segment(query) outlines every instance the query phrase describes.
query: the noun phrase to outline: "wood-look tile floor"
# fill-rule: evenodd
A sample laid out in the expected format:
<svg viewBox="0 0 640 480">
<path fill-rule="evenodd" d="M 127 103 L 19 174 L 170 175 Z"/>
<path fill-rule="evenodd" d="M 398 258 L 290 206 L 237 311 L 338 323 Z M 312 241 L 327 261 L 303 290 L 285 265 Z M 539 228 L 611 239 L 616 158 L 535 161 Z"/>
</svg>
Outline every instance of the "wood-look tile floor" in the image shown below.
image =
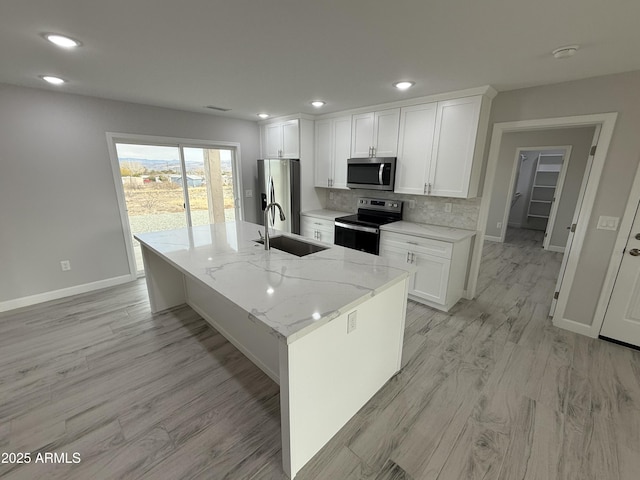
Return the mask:
<svg viewBox="0 0 640 480">
<path fill-rule="evenodd" d="M 297 475 L 298 480 L 485 479 L 636 479 L 640 474 L 640 352 L 554 328 L 547 315 L 561 256 L 541 249 L 539 232 L 509 231 L 506 244 L 486 243 L 477 299 L 461 302 L 448 314 L 411 302 L 408 307 L 403 369 Z M 0 464 L 0 478 L 5 479 L 285 479 L 281 466 L 278 387 L 187 306 L 155 315 L 150 314 L 144 281 L 138 282 L 0 315 L 0 452 L 55 452 L 82 455 L 80 464 Z"/>
</svg>

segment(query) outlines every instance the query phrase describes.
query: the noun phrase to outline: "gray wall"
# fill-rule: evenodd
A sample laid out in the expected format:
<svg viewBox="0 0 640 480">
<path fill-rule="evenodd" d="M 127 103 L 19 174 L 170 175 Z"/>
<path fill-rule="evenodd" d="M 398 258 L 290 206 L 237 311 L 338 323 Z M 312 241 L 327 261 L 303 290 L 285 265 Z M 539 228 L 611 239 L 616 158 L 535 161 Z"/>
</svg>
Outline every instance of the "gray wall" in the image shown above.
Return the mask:
<svg viewBox="0 0 640 480">
<path fill-rule="evenodd" d="M 517 148 L 521 147 L 552 146 L 570 145 L 573 147 L 561 200 L 558 206 L 558 213 L 551 240 L 551 245 L 563 247 L 566 243 L 566 225 L 570 224 L 581 184 L 594 132 L 594 127 L 584 127 L 580 128 L 567 128 L 526 132 L 508 133 L 504 134 L 499 155 L 494 186 L 487 223 L 486 234 L 497 237 L 501 236 L 501 229 L 497 228 L 497 222 L 502 222 L 506 204 L 511 200 L 507 198 L 509 184 Z M 525 216 L 528 202 L 528 195 L 523 192 L 523 196 L 518 200 L 525 208 Z M 533 157 L 525 162 L 525 167 L 534 168 L 536 159 Z"/>
<path fill-rule="evenodd" d="M 258 123 L 207 115 L 0 84 L 0 266 L 0 302 L 116 277 L 128 274 L 127 257 L 105 133 L 112 132 L 177 137 L 241 143 L 243 188 L 255 190 L 255 166 L 259 151 Z M 244 199 L 245 220 L 254 221 L 256 209 L 254 198 Z M 71 260 L 72 271 L 61 272 L 59 261 L 64 259 Z"/>
<path fill-rule="evenodd" d="M 611 256 L 617 232 L 596 229 L 598 217 L 602 215 L 622 217 L 640 158 L 640 96 L 637 89 L 640 84 L 640 71 L 524 89 L 501 93 L 493 100 L 491 123 L 610 112 L 619 112 L 618 118 L 590 220 L 575 278 L 565 313 L 565 318 L 588 325 L 592 324 L 596 307 Z"/>
</svg>

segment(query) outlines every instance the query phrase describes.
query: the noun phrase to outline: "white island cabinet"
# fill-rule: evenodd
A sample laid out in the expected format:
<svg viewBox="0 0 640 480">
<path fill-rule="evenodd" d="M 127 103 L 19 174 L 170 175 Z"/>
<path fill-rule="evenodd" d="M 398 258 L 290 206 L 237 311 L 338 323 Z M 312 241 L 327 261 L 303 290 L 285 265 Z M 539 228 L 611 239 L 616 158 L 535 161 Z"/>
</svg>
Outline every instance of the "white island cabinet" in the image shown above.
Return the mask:
<svg viewBox="0 0 640 480">
<path fill-rule="evenodd" d="M 277 383 L 280 387 L 283 469 L 291 479 L 363 405 L 400 369 L 406 308 L 407 282 L 413 268 L 391 260 L 337 246 L 303 257 L 299 257 L 274 249 L 267 251 L 256 241 L 258 225 L 244 222 L 236 222 L 135 235 L 141 244 L 152 312 L 187 303 Z"/>
</svg>

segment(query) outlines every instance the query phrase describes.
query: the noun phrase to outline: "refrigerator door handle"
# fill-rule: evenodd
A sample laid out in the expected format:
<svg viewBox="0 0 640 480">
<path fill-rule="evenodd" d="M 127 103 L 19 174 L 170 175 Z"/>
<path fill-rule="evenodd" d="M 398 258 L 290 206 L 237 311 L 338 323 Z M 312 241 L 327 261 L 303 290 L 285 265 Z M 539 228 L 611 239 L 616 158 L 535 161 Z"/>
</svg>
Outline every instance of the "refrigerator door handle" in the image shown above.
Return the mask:
<svg viewBox="0 0 640 480">
<path fill-rule="evenodd" d="M 270 176 L 269 181 L 269 187 L 270 191 L 269 195 L 270 199 L 269 198 L 269 203 L 271 203 L 275 202 L 275 190 L 274 185 L 273 178 L 274 177 Z M 271 206 L 270 211 L 270 218 L 271 226 L 274 227 L 275 223 L 275 206 Z"/>
</svg>

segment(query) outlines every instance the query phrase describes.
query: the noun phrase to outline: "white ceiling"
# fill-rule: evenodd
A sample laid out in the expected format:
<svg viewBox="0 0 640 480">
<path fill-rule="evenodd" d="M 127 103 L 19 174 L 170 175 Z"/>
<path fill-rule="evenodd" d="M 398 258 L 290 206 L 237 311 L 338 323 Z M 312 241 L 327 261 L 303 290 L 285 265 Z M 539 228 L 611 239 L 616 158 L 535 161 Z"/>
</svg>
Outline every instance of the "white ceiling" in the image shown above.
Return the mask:
<svg viewBox="0 0 640 480">
<path fill-rule="evenodd" d="M 0 82 L 202 112 L 207 104 L 233 109 L 221 115 L 256 120 L 259 110 L 275 115 L 294 113 L 321 113 L 490 84 L 500 91 L 640 69 L 640 0 L 184 0 L 0 0 Z M 84 46 L 73 51 L 61 50 L 42 39 L 41 32 L 65 33 L 82 41 Z M 555 61 L 549 53 L 556 47 L 578 43 L 582 46 L 575 57 Z M 62 87 L 50 87 L 37 77 L 43 74 L 59 75 L 70 81 Z M 407 92 L 396 91 L 390 84 L 401 79 L 415 80 L 416 86 Z M 315 109 L 308 102 L 318 98 L 328 102 L 321 110 Z"/>
</svg>

